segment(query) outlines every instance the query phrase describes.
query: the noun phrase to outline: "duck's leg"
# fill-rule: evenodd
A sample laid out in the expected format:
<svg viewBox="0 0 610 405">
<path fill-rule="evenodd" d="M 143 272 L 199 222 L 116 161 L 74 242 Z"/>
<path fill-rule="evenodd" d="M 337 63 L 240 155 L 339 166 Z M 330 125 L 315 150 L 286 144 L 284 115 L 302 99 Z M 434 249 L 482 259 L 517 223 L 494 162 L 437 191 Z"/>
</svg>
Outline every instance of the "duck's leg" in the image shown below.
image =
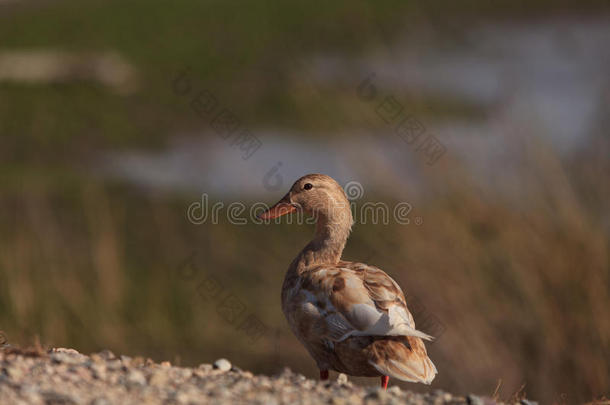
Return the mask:
<svg viewBox="0 0 610 405">
<path fill-rule="evenodd" d="M 320 380 L 328 380 L 329 376 L 329 371 L 327 370 L 320 370 Z"/>
<path fill-rule="evenodd" d="M 389 384 L 389 376 L 381 376 L 381 387 L 385 390 L 387 390 L 388 382 Z"/>
</svg>

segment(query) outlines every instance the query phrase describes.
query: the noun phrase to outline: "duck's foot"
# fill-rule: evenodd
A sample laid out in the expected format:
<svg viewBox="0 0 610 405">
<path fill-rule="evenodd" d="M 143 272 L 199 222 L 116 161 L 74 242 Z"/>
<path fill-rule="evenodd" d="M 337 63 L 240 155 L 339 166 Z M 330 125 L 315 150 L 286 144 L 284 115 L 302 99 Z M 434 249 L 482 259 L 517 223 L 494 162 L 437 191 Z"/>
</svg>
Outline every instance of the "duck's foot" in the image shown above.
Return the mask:
<svg viewBox="0 0 610 405">
<path fill-rule="evenodd" d="M 320 380 L 328 380 L 329 376 L 329 371 L 327 370 L 320 370 Z"/>
<path fill-rule="evenodd" d="M 388 382 L 389 384 L 389 376 L 381 376 L 381 387 L 385 390 L 387 390 Z"/>
</svg>

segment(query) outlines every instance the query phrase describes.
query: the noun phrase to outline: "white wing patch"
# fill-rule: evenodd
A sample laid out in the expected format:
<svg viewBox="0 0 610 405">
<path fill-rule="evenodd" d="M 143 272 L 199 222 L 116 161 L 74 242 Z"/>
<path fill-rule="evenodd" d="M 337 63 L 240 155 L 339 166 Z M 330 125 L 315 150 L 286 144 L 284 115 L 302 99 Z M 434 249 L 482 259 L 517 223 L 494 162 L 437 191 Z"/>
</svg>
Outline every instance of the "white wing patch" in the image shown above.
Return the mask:
<svg viewBox="0 0 610 405">
<path fill-rule="evenodd" d="M 387 305 L 387 311 L 377 307 L 376 302 L 393 301 L 397 298 L 393 292 L 385 289 L 377 289 L 374 297 L 366 292 L 363 280 L 350 269 L 342 269 L 346 290 L 365 292 L 360 297 L 361 302 L 350 302 L 349 306 L 340 311 L 332 304 L 330 295 L 322 291 L 318 294 L 301 288 L 299 292 L 301 296 L 301 309 L 304 315 L 316 323 L 316 332 L 321 337 L 337 342 L 342 341 L 351 336 L 412 336 L 427 340 L 434 340 L 431 336 L 416 329 L 412 317 L 406 308 L 399 302 Z M 326 274 L 327 270 L 321 270 L 319 274 L 323 279 Z M 399 286 L 390 278 L 395 287 L 400 290 Z"/>
<path fill-rule="evenodd" d="M 349 318 L 353 325 L 358 327 L 352 330 L 348 336 L 343 336 L 344 339 L 351 335 L 356 336 L 415 336 L 427 340 L 433 340 L 432 337 L 416 329 L 409 325 L 405 309 L 395 305 L 390 307 L 388 313 L 379 310 L 366 304 L 354 304 Z"/>
</svg>

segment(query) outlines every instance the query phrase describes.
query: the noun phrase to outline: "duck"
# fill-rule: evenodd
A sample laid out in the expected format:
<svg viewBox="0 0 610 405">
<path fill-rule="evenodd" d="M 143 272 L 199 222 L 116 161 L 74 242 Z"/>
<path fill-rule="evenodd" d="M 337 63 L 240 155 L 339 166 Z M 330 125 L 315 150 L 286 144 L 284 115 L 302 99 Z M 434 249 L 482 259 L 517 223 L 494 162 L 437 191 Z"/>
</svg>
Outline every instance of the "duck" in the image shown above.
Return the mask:
<svg viewBox="0 0 610 405">
<path fill-rule="evenodd" d="M 427 353 L 424 340 L 434 340 L 431 336 L 416 329 L 414 318 L 408 309 L 405 297 L 398 283 L 378 267 L 367 264 L 342 260 L 342 254 L 354 222 L 349 201 L 343 188 L 330 176 L 315 173 L 303 176 L 296 181 L 285 196 L 258 216 L 262 220 L 269 220 L 297 212 L 313 216 L 316 222 L 314 237 L 300 252 L 287 268 L 281 292 L 281 307 L 291 330 L 317 364 L 321 380 L 328 380 L 330 370 L 351 376 L 380 377 L 381 387 L 386 390 L 390 377 L 403 381 L 430 384 L 438 372 Z"/>
</svg>

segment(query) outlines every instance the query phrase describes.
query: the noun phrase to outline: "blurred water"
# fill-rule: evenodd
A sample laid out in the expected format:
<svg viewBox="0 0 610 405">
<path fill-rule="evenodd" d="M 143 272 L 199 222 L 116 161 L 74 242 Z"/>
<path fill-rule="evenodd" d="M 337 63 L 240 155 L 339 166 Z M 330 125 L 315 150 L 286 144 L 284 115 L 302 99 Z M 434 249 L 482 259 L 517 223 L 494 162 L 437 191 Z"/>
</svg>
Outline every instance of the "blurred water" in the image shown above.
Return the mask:
<svg viewBox="0 0 610 405">
<path fill-rule="evenodd" d="M 464 162 L 483 184 L 491 186 L 518 182 L 518 167 L 529 138 L 540 137 L 559 154 L 567 154 L 587 142 L 588 136 L 597 130 L 610 94 L 610 18 L 588 19 L 561 19 L 476 26 L 467 31 L 464 45 L 449 48 L 428 40 L 414 43 L 412 39 L 383 47 L 362 59 L 316 56 L 302 62 L 303 75 L 319 85 L 338 83 L 351 91 L 370 73 L 375 72 L 375 86 L 386 93 L 397 95 L 407 93 L 449 98 L 480 106 L 487 112 L 478 120 L 468 117 L 426 121 L 425 125 L 447 148 L 446 156 Z M 149 188 L 206 192 L 218 198 L 269 198 L 270 191 L 281 195 L 295 179 L 306 173 L 320 172 L 330 174 L 342 183 L 353 180 L 363 183 L 365 190 L 391 192 L 404 199 L 422 189 L 421 170 L 432 170 L 413 149 L 386 128 L 381 134 L 350 134 L 349 143 L 337 137 L 310 137 L 306 134 L 259 130 L 255 133 L 264 145 L 247 161 L 227 142 L 215 136 L 180 135 L 162 154 L 137 151 L 112 154 L 106 158 L 106 171 Z"/>
<path fill-rule="evenodd" d="M 454 97 L 469 102 L 481 104 L 494 109 L 489 120 L 509 116 L 514 123 L 535 121 L 552 143 L 562 150 L 571 148 L 590 132 L 605 93 L 610 92 L 610 18 L 602 18 L 583 21 L 565 19 L 542 22 L 494 24 L 473 29 L 467 34 L 467 45 L 452 50 L 429 47 L 411 49 L 410 45 L 406 45 L 396 53 L 386 53 L 362 62 L 362 73 L 373 70 L 379 72 L 379 79 L 391 88 L 399 86 L 423 93 L 431 93 Z M 489 135 L 498 135 L 490 131 Z"/>
<path fill-rule="evenodd" d="M 343 185 L 350 181 L 359 181 L 367 191 L 382 191 L 384 185 L 397 184 L 405 191 L 408 184 L 413 184 L 415 176 L 394 178 L 388 177 L 386 184 L 378 180 L 393 169 L 386 166 L 392 161 L 403 159 L 405 152 L 395 147 L 398 139 L 387 138 L 376 142 L 369 141 L 364 136 L 351 138 L 350 142 L 335 140 L 318 141 L 294 134 L 279 133 L 270 131 L 263 131 L 256 136 L 263 141 L 262 147 L 247 160 L 242 159 L 241 154 L 227 142 L 213 136 L 207 137 L 185 136 L 177 137 L 168 149 L 159 153 L 136 151 L 113 153 L 105 159 L 106 173 L 128 179 L 142 186 L 163 190 L 207 193 L 213 198 L 267 198 L 274 193 L 279 197 L 285 193 L 295 180 L 307 173 L 327 173 Z"/>
</svg>

